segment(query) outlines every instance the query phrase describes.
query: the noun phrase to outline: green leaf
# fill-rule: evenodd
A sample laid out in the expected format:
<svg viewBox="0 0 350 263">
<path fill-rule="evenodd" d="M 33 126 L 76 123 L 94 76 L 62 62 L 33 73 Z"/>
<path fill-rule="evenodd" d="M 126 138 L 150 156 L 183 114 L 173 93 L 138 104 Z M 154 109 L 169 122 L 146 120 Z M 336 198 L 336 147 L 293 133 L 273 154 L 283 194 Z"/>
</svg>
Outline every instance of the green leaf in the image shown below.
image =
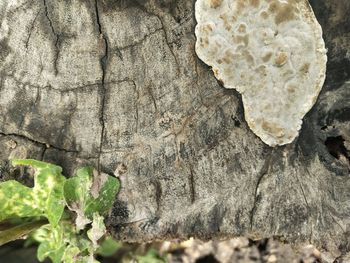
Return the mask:
<svg viewBox="0 0 350 263">
<path fill-rule="evenodd" d="M 64 257 L 63 255 L 62 261 L 66 263 L 76 263 L 80 252 L 81 252 L 79 248 L 79 247 L 73 245 L 69 245 L 65 250 Z"/>
<path fill-rule="evenodd" d="M 68 179 L 65 183 L 64 188 L 64 197 L 69 209 L 77 213 L 76 224 L 78 230 L 83 229 L 85 225 L 91 222 L 91 218 L 88 218 L 85 214 L 85 208 L 87 204 L 90 197 L 89 192 L 92 185 L 92 182 L 90 174 L 92 174 L 92 168 L 86 167 L 78 170 L 76 176 Z"/>
<path fill-rule="evenodd" d="M 34 178 L 34 187 L 32 188 L 27 187 L 15 181 L 8 181 L 0 184 L 0 221 L 8 218 L 19 217 L 25 217 L 44 216 L 48 218 L 50 224 L 57 225 L 62 215 L 65 205 L 63 195 L 63 186 L 66 179 L 61 173 L 62 171 L 61 167 L 51 164 L 34 160 L 29 159 L 25 160 L 13 160 L 12 165 L 21 165 L 30 166 L 35 169 Z"/>
<path fill-rule="evenodd" d="M 64 209 L 65 205 L 64 196 L 63 186 L 66 179 L 62 176 L 63 177 L 58 177 L 57 180 L 48 195 L 46 206 L 46 211 L 47 217 L 49 221 L 52 225 L 57 225 L 62 216 Z"/>
<path fill-rule="evenodd" d="M 29 160 L 14 160 L 11 162 L 15 165 L 25 165 L 33 167 L 35 170 L 34 178 L 35 184 L 33 191 L 34 198 L 37 202 L 41 203 L 45 210 L 45 215 L 49 220 L 50 224 L 57 225 L 62 215 L 65 205 L 63 195 L 63 186 L 66 179 L 61 173 L 63 168 L 52 164 L 34 160 L 27 159 Z"/>
<path fill-rule="evenodd" d="M 53 263 L 63 262 L 68 263 L 84 263 L 99 262 L 92 258 L 98 247 L 98 242 L 106 233 L 103 216 L 109 211 L 112 206 L 119 188 L 119 182 L 116 178 L 103 174 L 99 175 L 90 167 L 85 167 L 78 170 L 76 176 L 67 180 L 62 174 L 62 167 L 35 160 L 12 160 L 13 165 L 24 165 L 34 167 L 34 187 L 30 188 L 15 181 L 8 181 L 0 184 L 0 221 L 7 220 L 1 225 L 6 229 L 0 232 L 0 244 L 29 234 L 29 241 L 39 243 L 37 254 L 40 261 L 50 258 Z M 66 204 L 70 210 L 77 212 L 77 227 L 70 219 L 70 211 L 64 209 Z M 8 230 L 8 222 L 14 222 L 19 225 Z M 44 216 L 48 219 L 49 224 L 45 221 L 36 222 Z M 92 222 L 90 230 L 84 229 L 85 225 Z"/>
<path fill-rule="evenodd" d="M 15 159 L 13 160 L 12 161 L 12 165 L 15 166 L 21 165 L 24 166 L 30 166 L 36 169 L 40 170 L 44 169 L 48 169 L 55 170 L 54 174 L 59 173 L 63 172 L 62 171 L 62 168 L 59 166 L 55 165 L 45 162 L 32 159 Z"/>
<path fill-rule="evenodd" d="M 83 204 L 87 202 L 88 195 L 87 194 L 90 190 L 92 183 L 91 177 L 93 170 L 91 167 L 85 167 L 78 170 L 76 176 L 73 177 L 68 179 L 65 183 L 64 188 L 64 196 L 66 201 L 68 205 L 73 203 L 76 202 Z"/>
<path fill-rule="evenodd" d="M 106 232 L 106 228 L 104 222 L 104 217 L 100 216 L 98 213 L 94 213 L 93 218 L 92 224 L 92 228 L 91 229 L 87 231 L 87 235 L 92 242 L 95 248 L 97 248 L 97 241 L 103 237 Z"/>
<path fill-rule="evenodd" d="M 38 243 L 42 243 L 46 241 L 50 238 L 51 232 L 50 234 L 50 230 L 48 226 L 44 226 L 31 233 L 27 240 L 29 239 L 33 243 L 37 242 Z"/>
<path fill-rule="evenodd" d="M 78 229 L 84 228 L 84 226 L 92 221 L 94 212 L 102 215 L 106 214 L 112 206 L 114 202 L 116 193 L 118 192 L 119 186 L 119 179 L 109 176 L 104 180 L 102 185 L 100 188 L 96 198 L 92 195 L 93 181 L 93 168 L 89 167 L 85 167 L 78 170 L 76 176 L 67 180 L 66 181 L 64 187 L 64 196 L 70 210 L 75 211 L 77 214 L 76 224 Z"/>
<path fill-rule="evenodd" d="M 105 215 L 112 207 L 115 200 L 115 197 L 118 191 L 120 186 L 119 181 L 117 178 L 111 176 L 107 176 L 107 180 L 104 183 L 99 192 L 99 196 L 95 199 L 95 198 L 90 199 L 90 201 L 87 205 L 85 212 L 90 218 L 93 214 L 93 213 L 97 212 L 101 215 Z"/>
<path fill-rule="evenodd" d="M 101 263 L 95 259 L 90 255 L 91 256 L 88 256 L 82 257 L 75 262 L 76 263 Z"/>
<path fill-rule="evenodd" d="M 38 260 L 42 262 L 43 261 L 48 257 L 52 260 L 53 263 L 61 263 L 65 250 L 65 245 L 61 245 L 60 247 L 56 247 L 53 243 L 49 241 L 45 241 L 39 245 L 37 252 L 37 256 Z"/>
<path fill-rule="evenodd" d="M 164 263 L 166 262 L 164 258 L 160 257 L 159 253 L 155 250 L 154 249 L 150 249 L 145 256 L 137 256 L 137 262 L 140 263 Z"/>
<path fill-rule="evenodd" d="M 35 202 L 32 189 L 23 185 L 16 181 L 11 180 L 6 182 L 0 183 L 0 221 L 11 218 L 20 217 L 31 217 L 43 215 L 44 212 L 41 206 Z"/>
<path fill-rule="evenodd" d="M 107 237 L 100 245 L 97 250 L 96 253 L 104 257 L 109 257 L 113 255 L 122 247 L 122 243 L 117 241 L 111 237 Z"/>
<path fill-rule="evenodd" d="M 48 241 L 44 241 L 42 242 L 41 242 L 38 248 L 37 253 L 37 257 L 40 262 L 44 261 L 46 257 L 48 257 L 49 254 L 51 250 L 52 251 L 50 244 Z"/>
<path fill-rule="evenodd" d="M 77 241 L 78 237 L 74 227 L 72 223 L 68 221 L 61 221 L 57 226 L 48 225 L 44 226 L 32 234 L 32 238 L 40 243 L 39 248 L 38 246 L 37 256 L 40 261 L 42 261 L 47 257 L 51 259 L 54 263 L 58 262 L 62 262 L 67 248 L 71 246 L 76 246 Z"/>
<path fill-rule="evenodd" d="M 15 226 L 6 230 L 0 231 L 0 246 L 11 241 L 13 241 L 22 237 L 41 227 L 42 225 L 47 224 L 47 220 L 40 220 L 42 221 L 37 221 L 28 223 L 20 224 L 22 225 Z"/>
</svg>

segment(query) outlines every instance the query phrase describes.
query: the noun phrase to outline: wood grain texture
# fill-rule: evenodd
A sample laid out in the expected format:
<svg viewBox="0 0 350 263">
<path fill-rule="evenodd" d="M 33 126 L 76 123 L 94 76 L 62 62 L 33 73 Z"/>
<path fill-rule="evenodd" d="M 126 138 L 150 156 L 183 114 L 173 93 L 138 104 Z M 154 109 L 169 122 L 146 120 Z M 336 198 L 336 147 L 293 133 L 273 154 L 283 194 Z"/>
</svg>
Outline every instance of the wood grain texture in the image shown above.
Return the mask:
<svg viewBox="0 0 350 263">
<path fill-rule="evenodd" d="M 310 2 L 323 29 L 328 53 L 327 79 L 318 101 L 304 119 L 300 135 L 294 143 L 283 147 L 270 148 L 250 131 L 244 119 L 241 98 L 236 92 L 224 89 L 215 79 L 210 69 L 198 59 L 194 51 L 195 37 L 194 1 L 182 0 L 72 0 L 23 0 L 13 1 L 5 0 L 0 2 L 0 156 L 4 165 L 10 156 L 19 155 L 54 162 L 63 166 L 66 174 L 70 174 L 78 165 L 91 164 L 110 174 L 118 173 L 122 183 L 122 188 L 108 221 L 108 227 L 117 238 L 127 241 L 149 241 L 155 239 L 186 238 L 192 236 L 205 238 L 244 236 L 259 238 L 274 236 L 298 244 L 311 242 L 337 256 L 349 252 L 350 201 L 349 148 L 350 50 L 350 18 L 350 4 L 348 0 L 317 0 Z"/>
</svg>

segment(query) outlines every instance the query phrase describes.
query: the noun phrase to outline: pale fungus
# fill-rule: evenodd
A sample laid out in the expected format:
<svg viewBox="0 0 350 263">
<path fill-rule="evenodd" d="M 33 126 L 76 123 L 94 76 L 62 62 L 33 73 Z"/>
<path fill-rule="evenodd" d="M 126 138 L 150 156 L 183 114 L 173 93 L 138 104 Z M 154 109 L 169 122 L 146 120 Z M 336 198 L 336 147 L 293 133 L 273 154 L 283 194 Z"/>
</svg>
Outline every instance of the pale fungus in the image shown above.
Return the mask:
<svg viewBox="0 0 350 263">
<path fill-rule="evenodd" d="M 290 143 L 296 138 L 301 127 L 303 117 L 313 106 L 324 83 L 327 59 L 325 46 L 322 36 L 322 30 L 307 0 L 197 0 L 195 8 L 197 24 L 195 32 L 197 37 L 196 52 L 200 59 L 211 66 L 217 79 L 221 81 L 226 89 L 235 89 L 242 94 L 246 121 L 253 132 L 267 144 L 271 146 L 282 145 Z"/>
</svg>

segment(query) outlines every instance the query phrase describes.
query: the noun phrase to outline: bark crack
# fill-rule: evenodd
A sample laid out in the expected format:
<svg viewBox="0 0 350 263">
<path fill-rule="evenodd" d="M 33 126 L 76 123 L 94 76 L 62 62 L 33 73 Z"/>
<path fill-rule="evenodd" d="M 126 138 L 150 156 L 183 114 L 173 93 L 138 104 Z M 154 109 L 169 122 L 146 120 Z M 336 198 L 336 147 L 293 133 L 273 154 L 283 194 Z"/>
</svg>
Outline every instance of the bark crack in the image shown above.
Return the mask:
<svg viewBox="0 0 350 263">
<path fill-rule="evenodd" d="M 55 75 L 59 74 L 58 73 L 58 69 L 57 66 L 60 50 L 60 36 L 56 31 L 53 25 L 53 23 L 49 15 L 48 8 L 46 0 L 43 0 L 44 5 L 45 9 L 45 15 L 49 23 L 49 25 L 53 34 L 55 37 L 55 44 L 54 42 L 55 49 L 54 66 Z"/>
<path fill-rule="evenodd" d="M 201 104 L 208 108 L 209 107 L 208 105 L 204 103 L 202 95 L 200 90 L 199 79 L 200 73 L 199 75 L 198 64 L 198 59 L 195 55 L 194 62 L 195 60 L 195 74 L 196 72 L 195 77 L 195 84 L 197 84 L 193 86 L 197 89 L 199 99 Z"/>
<path fill-rule="evenodd" d="M 41 154 L 40 160 L 43 161 L 46 153 L 46 150 L 49 149 L 45 147 L 44 149 L 43 147 L 43 150 Z"/>
<path fill-rule="evenodd" d="M 68 153 L 78 153 L 78 150 L 66 149 L 59 147 L 46 143 L 36 140 L 22 134 L 12 133 L 8 133 L 0 132 L 0 135 L 5 136 L 9 136 L 16 137 L 21 139 L 26 140 L 38 146 L 43 147 L 46 149 L 51 148 L 60 151 Z"/>
<path fill-rule="evenodd" d="M 153 93 L 151 85 L 147 85 L 146 88 L 152 102 L 155 110 L 156 112 L 157 114 L 158 112 L 158 108 L 156 100 Z"/>
<path fill-rule="evenodd" d="M 305 192 L 300 180 L 298 173 L 296 173 L 296 177 L 301 190 L 302 195 L 308 211 L 308 215 L 311 217 L 307 220 L 311 223 L 310 234 L 309 240 L 310 244 L 312 243 L 313 227 L 311 212 L 312 211 L 309 204 L 308 200 L 307 200 Z"/>
<path fill-rule="evenodd" d="M 153 185 L 155 189 L 155 200 L 157 208 L 156 211 L 156 215 L 159 216 L 160 214 L 161 209 L 162 193 L 162 188 L 160 182 L 156 179 L 152 179 L 150 183 L 153 184 Z"/>
<path fill-rule="evenodd" d="M 138 105 L 140 98 L 139 90 L 138 89 L 136 84 L 134 80 L 130 80 L 129 78 L 129 80 L 132 84 L 134 88 L 136 95 L 135 112 L 135 118 L 136 123 L 135 132 L 138 133 L 139 123 L 139 109 Z"/>
<path fill-rule="evenodd" d="M 168 35 L 166 30 L 165 27 L 163 20 L 161 19 L 159 15 L 156 15 L 158 18 L 162 26 L 161 30 L 162 29 L 164 33 L 165 42 L 167 45 L 170 51 L 170 52 L 174 59 L 176 65 L 177 73 L 178 75 L 180 72 L 180 65 L 176 55 L 175 54 L 171 46 L 170 46 L 171 44 L 168 38 Z"/>
<path fill-rule="evenodd" d="M 156 17 L 159 21 L 161 25 L 160 29 L 158 30 L 162 30 L 164 34 L 165 43 L 166 43 L 168 47 L 170 52 L 174 59 L 176 65 L 177 75 L 180 74 L 180 65 L 176 55 L 175 54 L 171 46 L 169 46 L 173 43 L 169 40 L 169 38 L 168 34 L 166 30 L 165 24 L 161 16 L 161 15 L 149 10 L 149 9 L 142 5 L 138 4 L 139 8 L 143 11 L 152 16 Z"/>
<path fill-rule="evenodd" d="M 96 20 L 98 28 L 99 36 L 102 43 L 103 49 L 103 54 L 100 59 L 100 63 L 102 71 L 101 84 L 101 100 L 100 115 L 99 120 L 102 128 L 101 129 L 100 143 L 99 147 L 98 162 L 97 168 L 99 173 L 101 172 L 101 156 L 103 145 L 104 136 L 105 130 L 105 121 L 104 117 L 105 113 L 106 95 L 107 92 L 105 80 L 108 61 L 108 53 L 109 51 L 108 40 L 104 33 L 103 32 L 99 12 L 98 0 L 95 0 L 95 6 Z"/>
<path fill-rule="evenodd" d="M 36 15 L 31 24 L 31 26 L 29 30 L 29 33 L 27 39 L 25 43 L 25 48 L 28 50 L 29 43 L 32 33 L 33 32 L 35 23 L 40 13 L 40 10 Z"/>
<path fill-rule="evenodd" d="M 116 49 L 118 57 L 122 60 L 122 56 L 121 51 L 134 47 L 135 47 L 141 44 L 145 41 L 151 36 L 163 30 L 162 28 L 158 28 L 154 30 L 145 35 L 142 39 L 133 42 L 133 43 L 123 46 L 118 46 Z"/>
<path fill-rule="evenodd" d="M 189 184 L 190 186 L 190 197 L 191 203 L 192 205 L 195 201 L 195 183 L 194 174 L 192 166 L 190 166 Z"/>
<path fill-rule="evenodd" d="M 270 153 L 264 163 L 262 168 L 261 169 L 259 174 L 260 174 L 255 188 L 254 197 L 254 201 L 253 206 L 250 213 L 250 230 L 253 230 L 254 218 L 255 213 L 257 208 L 258 198 L 259 194 L 258 196 L 259 187 L 265 175 L 267 175 L 270 169 L 273 152 L 273 149 L 271 149 Z"/>
<path fill-rule="evenodd" d="M 45 86 L 43 86 L 35 85 L 29 82 L 24 82 L 16 78 L 15 77 L 14 75 L 10 74 L 4 74 L 1 76 L 10 78 L 16 82 L 16 83 L 30 88 L 42 90 L 43 89 L 50 91 L 53 91 L 61 93 L 75 92 L 85 92 L 85 90 L 89 90 L 87 91 L 90 92 L 90 89 L 94 88 L 96 86 L 101 85 L 101 81 L 98 81 L 94 83 L 89 83 L 78 86 L 76 86 L 71 88 L 61 89 L 54 87 L 53 86 L 49 84 Z M 3 82 L 1 77 L 0 84 L 0 88 L 3 86 L 2 83 Z M 116 83 L 112 81 L 110 82 L 104 84 L 107 84 Z"/>
<path fill-rule="evenodd" d="M 305 192 L 303 188 L 300 180 L 298 174 L 296 174 L 296 177 L 300 187 L 303 197 L 304 200 L 307 207 L 310 208 L 309 204 L 306 197 Z"/>
</svg>

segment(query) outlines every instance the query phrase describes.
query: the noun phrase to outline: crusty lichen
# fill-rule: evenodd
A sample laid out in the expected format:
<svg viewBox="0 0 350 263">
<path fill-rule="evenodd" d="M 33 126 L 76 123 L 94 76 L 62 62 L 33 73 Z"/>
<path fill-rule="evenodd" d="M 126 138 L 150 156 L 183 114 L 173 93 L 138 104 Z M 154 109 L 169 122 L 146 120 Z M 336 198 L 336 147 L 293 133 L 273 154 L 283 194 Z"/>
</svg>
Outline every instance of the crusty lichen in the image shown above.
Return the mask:
<svg viewBox="0 0 350 263">
<path fill-rule="evenodd" d="M 321 29 L 307 1 L 303 0 L 197 0 L 196 5 L 196 17 L 198 24 L 196 28 L 197 41 L 196 46 L 196 51 L 198 55 L 204 62 L 212 67 L 215 75 L 223 84 L 228 89 L 234 88 L 242 94 L 246 120 L 251 129 L 266 143 L 271 146 L 287 144 L 293 141 L 297 135 L 302 123 L 302 119 L 314 104 L 324 82 L 327 57 Z"/>
</svg>

